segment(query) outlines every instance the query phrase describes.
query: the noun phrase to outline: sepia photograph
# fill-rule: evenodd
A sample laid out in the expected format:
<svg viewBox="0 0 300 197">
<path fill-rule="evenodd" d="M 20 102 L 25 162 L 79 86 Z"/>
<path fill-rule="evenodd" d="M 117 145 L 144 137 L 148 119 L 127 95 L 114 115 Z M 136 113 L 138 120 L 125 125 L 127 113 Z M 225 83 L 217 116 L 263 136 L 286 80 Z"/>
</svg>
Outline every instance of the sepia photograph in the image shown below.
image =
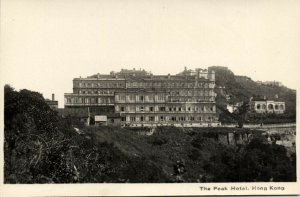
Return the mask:
<svg viewBox="0 0 300 197">
<path fill-rule="evenodd" d="M 300 67 L 300 1 L 234 0 L 223 1 L 215 0 L 160 1 L 114 0 L 73 0 L 1 0 L 1 42 L 0 77 L 2 89 L 1 98 L 1 146 L 1 196 L 13 196 L 22 193 L 26 196 L 78 196 L 197 195 L 266 195 L 299 194 L 297 143 L 297 109 L 299 101 Z"/>
</svg>

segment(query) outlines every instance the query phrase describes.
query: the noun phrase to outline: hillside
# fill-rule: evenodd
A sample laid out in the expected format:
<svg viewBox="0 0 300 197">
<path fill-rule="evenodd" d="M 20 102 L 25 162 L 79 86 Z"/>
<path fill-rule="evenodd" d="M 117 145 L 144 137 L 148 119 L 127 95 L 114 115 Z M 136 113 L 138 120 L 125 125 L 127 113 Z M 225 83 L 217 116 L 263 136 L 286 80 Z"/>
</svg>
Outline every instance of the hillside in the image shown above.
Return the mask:
<svg viewBox="0 0 300 197">
<path fill-rule="evenodd" d="M 46 103 L 41 94 L 27 90 L 16 91 L 9 86 L 5 86 L 4 169 L 4 183 L 122 183 L 126 182 L 135 183 L 197 182 L 235 182 L 272 181 L 295 181 L 295 154 L 288 155 L 287 149 L 283 146 L 268 142 L 266 136 L 261 131 L 239 128 L 201 128 L 189 129 L 170 127 L 160 127 L 151 135 L 147 135 L 143 129 L 129 129 L 117 127 L 100 127 L 94 126 L 81 128 L 80 132 L 76 132 L 70 120 L 59 117 Z"/>
<path fill-rule="evenodd" d="M 215 91 L 217 94 L 217 105 L 221 106 L 227 103 L 234 103 L 244 101 L 249 101 L 250 97 L 257 98 L 262 98 L 265 96 L 267 99 L 284 101 L 286 104 L 286 114 L 295 114 L 296 110 L 296 92 L 293 90 L 283 86 L 271 86 L 260 84 L 254 81 L 250 78 L 245 76 L 238 76 L 234 74 L 231 70 L 226 67 L 218 66 L 209 67 L 209 70 L 214 70 L 216 74 L 216 87 Z M 226 95 L 230 95 L 230 100 L 226 102 Z M 278 98 L 275 98 L 275 95 L 278 95 Z M 226 88 L 219 88 L 220 86 Z"/>
</svg>

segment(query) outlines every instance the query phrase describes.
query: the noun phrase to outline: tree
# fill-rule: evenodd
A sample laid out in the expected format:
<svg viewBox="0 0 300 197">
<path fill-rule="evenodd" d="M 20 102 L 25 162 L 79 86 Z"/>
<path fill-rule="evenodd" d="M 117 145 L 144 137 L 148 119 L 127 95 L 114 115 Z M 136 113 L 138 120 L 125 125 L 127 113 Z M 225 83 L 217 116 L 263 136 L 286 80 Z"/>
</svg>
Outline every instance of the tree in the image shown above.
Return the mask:
<svg viewBox="0 0 300 197">
<path fill-rule="evenodd" d="M 18 92 L 8 85 L 4 86 L 4 130 L 5 134 L 4 145 L 4 157 L 5 161 L 4 165 L 5 171 L 5 182 L 14 183 L 57 182 L 70 182 L 72 178 L 71 174 L 74 169 L 68 168 L 68 164 L 65 159 L 68 155 L 69 144 L 67 143 L 70 139 L 65 134 L 59 127 L 59 118 L 56 112 L 51 109 L 45 102 L 44 98 L 40 93 L 27 90 L 22 90 Z"/>
<path fill-rule="evenodd" d="M 245 124 L 246 116 L 249 110 L 249 105 L 250 107 L 249 103 L 245 102 L 238 108 L 236 115 L 235 113 L 235 116 L 238 123 L 238 126 L 239 128 L 243 128 L 244 122 Z"/>
</svg>

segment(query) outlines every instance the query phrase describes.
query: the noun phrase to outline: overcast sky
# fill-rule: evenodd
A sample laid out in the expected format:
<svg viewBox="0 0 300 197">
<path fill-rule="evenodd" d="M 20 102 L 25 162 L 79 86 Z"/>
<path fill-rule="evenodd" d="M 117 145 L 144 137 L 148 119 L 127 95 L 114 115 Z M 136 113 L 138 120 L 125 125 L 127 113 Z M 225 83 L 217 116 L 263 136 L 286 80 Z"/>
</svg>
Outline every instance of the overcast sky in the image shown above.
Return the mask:
<svg viewBox="0 0 300 197">
<path fill-rule="evenodd" d="M 97 73 L 108 73 L 112 71 L 118 71 L 122 68 L 141 68 L 156 74 L 174 74 L 183 70 L 185 66 L 192 69 L 197 68 L 204 68 L 214 65 L 226 66 L 238 75 L 246 75 L 255 80 L 276 80 L 295 90 L 300 81 L 300 1 L 278 0 L 271 1 L 253 0 L 245 1 L 241 0 L 215 1 L 211 0 L 169 1 L 148 1 L 138 0 L 134 1 L 66 0 L 2 0 L 1 5 L 1 75 L 2 83 L 10 84 L 17 89 L 25 88 L 40 92 L 47 98 L 51 98 L 51 93 L 55 93 L 61 107 L 63 107 L 63 94 L 72 92 L 72 79 L 80 76 L 84 77 Z"/>
</svg>

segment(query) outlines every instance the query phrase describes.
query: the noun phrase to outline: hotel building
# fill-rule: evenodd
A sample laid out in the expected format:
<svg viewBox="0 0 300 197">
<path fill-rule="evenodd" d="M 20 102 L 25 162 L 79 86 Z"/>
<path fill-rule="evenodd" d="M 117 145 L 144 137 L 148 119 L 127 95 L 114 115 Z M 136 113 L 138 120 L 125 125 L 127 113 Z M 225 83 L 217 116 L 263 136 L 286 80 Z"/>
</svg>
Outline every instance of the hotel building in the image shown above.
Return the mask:
<svg viewBox="0 0 300 197">
<path fill-rule="evenodd" d="M 215 101 L 216 95 L 214 91 L 215 83 L 215 72 L 204 69 L 187 70 L 186 67 L 184 71 L 175 75 L 154 75 L 143 70 L 127 70 L 123 69 L 119 72 L 112 72 L 106 75 L 100 74 L 93 75 L 86 78 L 75 78 L 73 81 L 73 93 L 65 93 L 65 108 L 88 108 L 91 116 L 107 116 L 107 124 L 120 124 L 123 126 L 153 126 L 168 125 L 192 127 L 219 125 L 216 109 L 216 105 Z"/>
</svg>

